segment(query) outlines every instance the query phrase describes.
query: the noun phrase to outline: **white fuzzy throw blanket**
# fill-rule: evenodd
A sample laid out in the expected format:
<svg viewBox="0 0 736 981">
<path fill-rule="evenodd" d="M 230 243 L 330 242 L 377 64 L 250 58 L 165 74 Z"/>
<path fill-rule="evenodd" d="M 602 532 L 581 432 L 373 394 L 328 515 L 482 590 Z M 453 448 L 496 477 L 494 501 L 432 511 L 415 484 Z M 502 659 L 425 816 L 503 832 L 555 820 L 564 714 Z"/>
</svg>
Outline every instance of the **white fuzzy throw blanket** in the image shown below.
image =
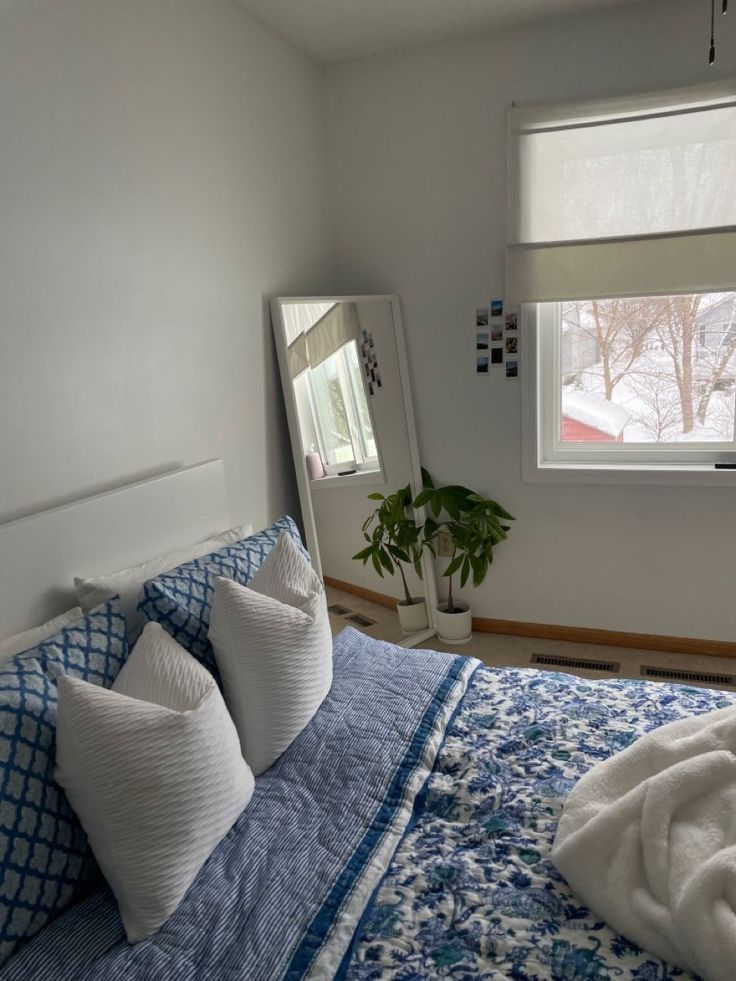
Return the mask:
<svg viewBox="0 0 736 981">
<path fill-rule="evenodd" d="M 712 981 L 730 981 L 736 977 L 736 716 L 733 707 L 668 724 L 642 737 L 624 751 L 592 768 L 576 785 L 564 807 L 551 858 L 576 894 L 614 929 L 656 956 Z"/>
</svg>

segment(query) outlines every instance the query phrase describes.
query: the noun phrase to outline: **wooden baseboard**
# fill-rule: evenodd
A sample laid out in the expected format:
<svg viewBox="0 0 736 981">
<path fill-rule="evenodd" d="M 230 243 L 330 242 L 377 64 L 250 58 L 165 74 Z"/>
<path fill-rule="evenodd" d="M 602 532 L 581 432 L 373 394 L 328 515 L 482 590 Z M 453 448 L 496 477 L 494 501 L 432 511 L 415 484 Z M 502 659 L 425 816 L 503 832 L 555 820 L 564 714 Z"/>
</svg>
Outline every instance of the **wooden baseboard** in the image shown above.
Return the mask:
<svg viewBox="0 0 736 981">
<path fill-rule="evenodd" d="M 367 588 L 326 576 L 324 576 L 324 584 L 333 588 L 339 589 L 382 606 L 395 609 L 398 601 L 397 598 L 388 596 L 368 589 Z"/>
<path fill-rule="evenodd" d="M 736 658 L 736 643 L 732 642 L 627 632 L 486 618 L 473 618 L 473 629 L 478 632 L 503 634 L 533 638 L 663 652 Z"/>
<path fill-rule="evenodd" d="M 473 618 L 473 630 L 482 633 L 491 633 L 550 640 L 682 654 L 695 654 L 731 658 L 736 658 L 736 642 L 730 642 L 588 628 L 487 618 Z M 388 596 L 363 587 L 329 577 L 324 577 L 325 585 L 339 589 L 388 608 L 396 608 L 397 598 Z"/>
</svg>

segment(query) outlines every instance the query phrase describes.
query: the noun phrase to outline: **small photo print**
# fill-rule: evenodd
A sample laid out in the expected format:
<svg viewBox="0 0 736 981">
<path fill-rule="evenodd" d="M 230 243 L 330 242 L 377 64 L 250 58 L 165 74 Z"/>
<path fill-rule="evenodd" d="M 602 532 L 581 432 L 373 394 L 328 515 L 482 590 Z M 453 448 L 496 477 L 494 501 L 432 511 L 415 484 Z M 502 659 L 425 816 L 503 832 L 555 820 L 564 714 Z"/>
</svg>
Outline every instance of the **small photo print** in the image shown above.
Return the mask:
<svg viewBox="0 0 736 981">
<path fill-rule="evenodd" d="M 368 391 L 370 396 L 374 396 L 374 387 L 373 383 L 369 382 L 368 385 Z"/>
<path fill-rule="evenodd" d="M 491 349 L 491 364 L 503 364 L 503 349 L 500 347 L 495 347 Z"/>
<path fill-rule="evenodd" d="M 517 354 L 518 350 L 518 339 L 515 337 L 507 337 L 505 341 L 505 349 L 507 354 Z"/>
<path fill-rule="evenodd" d="M 518 329 L 518 316 L 516 313 L 506 314 L 505 323 L 506 329 L 510 331 Z"/>
<path fill-rule="evenodd" d="M 518 360 L 511 360 L 506 362 L 506 377 L 516 378 L 518 375 Z"/>
<path fill-rule="evenodd" d="M 503 327 L 501 323 L 493 323 L 491 326 L 491 341 L 501 341 L 503 338 Z"/>
<path fill-rule="evenodd" d="M 481 351 L 487 351 L 489 348 L 489 336 L 488 332 L 480 332 L 476 334 L 476 350 Z"/>
<path fill-rule="evenodd" d="M 492 317 L 499 317 L 503 316 L 503 299 L 492 299 L 490 305 L 490 311 Z"/>
<path fill-rule="evenodd" d="M 375 373 L 375 384 L 377 388 L 381 388 L 382 387 L 382 383 L 380 373 L 376 368 Z"/>
<path fill-rule="evenodd" d="M 476 357 L 476 372 L 480 374 L 487 374 L 489 371 L 489 360 L 488 356 L 480 356 L 480 355 Z"/>
<path fill-rule="evenodd" d="M 476 308 L 476 327 L 488 327 L 488 308 Z"/>
</svg>

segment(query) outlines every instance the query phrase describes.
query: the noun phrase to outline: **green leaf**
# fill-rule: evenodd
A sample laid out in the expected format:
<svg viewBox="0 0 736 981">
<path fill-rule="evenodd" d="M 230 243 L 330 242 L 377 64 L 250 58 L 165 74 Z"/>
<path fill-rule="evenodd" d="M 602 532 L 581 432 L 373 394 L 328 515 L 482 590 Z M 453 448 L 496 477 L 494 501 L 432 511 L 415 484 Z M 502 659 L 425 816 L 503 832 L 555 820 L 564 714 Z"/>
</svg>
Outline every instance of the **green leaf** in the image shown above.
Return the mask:
<svg viewBox="0 0 736 981">
<path fill-rule="evenodd" d="M 412 561 L 409 555 L 405 549 L 400 548 L 396 546 L 392 546 L 388 548 L 390 553 L 395 559 L 408 564 Z"/>
<path fill-rule="evenodd" d="M 394 566 L 388 552 L 384 547 L 379 550 L 379 559 L 381 564 L 391 576 L 394 574 Z"/>
<path fill-rule="evenodd" d="M 457 572 L 460 568 L 463 562 L 464 557 L 462 554 L 455 557 L 449 564 L 443 573 L 443 576 L 447 577 L 451 576 Z"/>
<path fill-rule="evenodd" d="M 471 559 L 471 563 L 473 574 L 473 585 L 476 587 L 482 584 L 487 572 L 488 566 L 488 560 L 484 555 L 479 556 L 473 556 Z"/>
<path fill-rule="evenodd" d="M 375 570 L 380 577 L 384 579 L 384 572 L 379 559 L 376 553 L 372 551 L 372 559 Z"/>
<path fill-rule="evenodd" d="M 465 556 L 462 566 L 460 577 L 460 584 L 461 588 L 465 586 L 469 577 L 471 569 L 470 564 L 469 558 Z"/>
<path fill-rule="evenodd" d="M 433 495 L 432 490 L 428 489 L 424 489 L 417 495 L 414 501 L 414 506 L 418 509 L 424 506 L 429 502 Z"/>
<path fill-rule="evenodd" d="M 368 495 L 369 500 L 383 501 L 385 499 L 384 495 L 378 492 L 374 492 Z"/>
<path fill-rule="evenodd" d="M 489 504 L 496 515 L 507 520 L 516 520 L 513 516 L 500 505 L 494 501 L 488 501 Z"/>
<path fill-rule="evenodd" d="M 365 562 L 371 555 L 373 551 L 373 548 L 369 546 L 369 547 L 363 549 L 354 555 L 352 558 L 356 560 L 362 560 Z"/>
</svg>

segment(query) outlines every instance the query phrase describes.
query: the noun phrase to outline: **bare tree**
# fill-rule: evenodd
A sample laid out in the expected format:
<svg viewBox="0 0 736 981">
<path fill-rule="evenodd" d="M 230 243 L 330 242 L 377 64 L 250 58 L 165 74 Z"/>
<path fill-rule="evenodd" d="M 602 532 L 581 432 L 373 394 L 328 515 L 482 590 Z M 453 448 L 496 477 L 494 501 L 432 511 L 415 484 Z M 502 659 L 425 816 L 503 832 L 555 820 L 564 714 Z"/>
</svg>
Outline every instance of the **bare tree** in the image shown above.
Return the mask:
<svg viewBox="0 0 736 981">
<path fill-rule="evenodd" d="M 594 300 L 576 304 L 576 312 L 581 331 L 596 340 L 601 359 L 605 398 L 610 401 L 613 397 L 614 390 L 619 381 L 628 374 L 645 349 L 649 338 L 656 325 L 660 311 L 656 310 L 653 318 L 650 304 L 642 300 L 617 298 L 604 300 Z"/>
<path fill-rule="evenodd" d="M 682 423 L 682 431 L 685 435 L 693 430 L 695 421 L 694 398 L 694 367 L 696 348 L 697 320 L 703 297 L 698 294 L 662 298 L 657 305 L 661 308 L 658 331 L 664 349 L 670 356 L 680 400 Z"/>
<path fill-rule="evenodd" d="M 635 420 L 652 438 L 656 442 L 664 442 L 673 438 L 680 432 L 681 412 L 678 396 L 669 374 L 659 371 L 634 371 L 627 379 L 629 385 L 645 408 L 645 411 L 636 413 Z"/>
</svg>

